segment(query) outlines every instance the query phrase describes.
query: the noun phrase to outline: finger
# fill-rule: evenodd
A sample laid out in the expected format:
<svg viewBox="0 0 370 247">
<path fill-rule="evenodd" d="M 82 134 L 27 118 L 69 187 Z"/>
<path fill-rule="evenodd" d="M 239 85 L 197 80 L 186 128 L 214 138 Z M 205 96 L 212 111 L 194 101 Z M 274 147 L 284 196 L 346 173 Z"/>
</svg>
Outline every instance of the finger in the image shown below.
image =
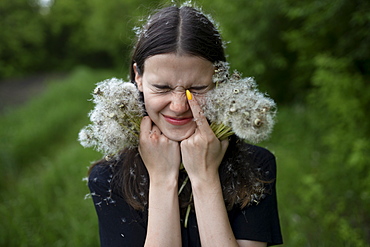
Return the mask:
<svg viewBox="0 0 370 247">
<path fill-rule="evenodd" d="M 159 128 L 155 125 L 153 125 L 151 130 L 150 133 L 149 137 L 152 138 L 158 138 L 162 134 Z"/>
<path fill-rule="evenodd" d="M 143 138 L 158 139 L 162 134 L 160 129 L 155 125 L 153 123 L 149 116 L 143 117 L 140 128 L 140 136 L 141 140 Z"/>
<path fill-rule="evenodd" d="M 146 135 L 144 134 L 149 134 L 152 129 L 152 122 L 150 118 L 151 117 L 146 116 L 142 118 L 140 126 L 140 134 Z"/>
<path fill-rule="evenodd" d="M 151 124 L 152 126 L 151 119 L 147 116 L 146 116 L 142 118 L 140 125 L 140 132 L 139 136 L 140 142 L 138 148 L 139 153 L 143 158 L 142 149 L 142 142 L 145 142 L 144 139 L 145 136 L 150 134 L 151 130 Z"/>
<path fill-rule="evenodd" d="M 221 145 L 223 153 L 225 153 L 228 147 L 229 143 L 229 141 L 227 137 L 226 139 L 225 139 L 221 141 Z"/>
<path fill-rule="evenodd" d="M 194 120 L 196 123 L 200 131 L 206 131 L 210 130 L 206 117 L 205 117 L 201 108 L 199 104 L 195 98 L 193 96 L 189 90 L 186 90 L 186 94 L 190 108 L 192 112 Z"/>
</svg>

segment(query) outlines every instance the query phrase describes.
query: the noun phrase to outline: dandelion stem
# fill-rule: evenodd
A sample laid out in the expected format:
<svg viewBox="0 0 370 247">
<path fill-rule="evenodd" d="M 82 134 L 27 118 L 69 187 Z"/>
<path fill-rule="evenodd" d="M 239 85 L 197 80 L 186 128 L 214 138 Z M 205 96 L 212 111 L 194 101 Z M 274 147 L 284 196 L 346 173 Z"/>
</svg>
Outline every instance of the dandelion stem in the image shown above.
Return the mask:
<svg viewBox="0 0 370 247">
<path fill-rule="evenodd" d="M 135 117 L 131 114 L 127 112 L 126 114 L 125 112 L 125 117 L 127 117 L 133 125 L 134 128 L 131 128 L 122 123 L 119 123 L 122 128 L 123 128 L 138 138 L 139 136 L 140 127 L 140 123 L 139 123 L 141 118 L 139 117 Z"/>
<path fill-rule="evenodd" d="M 185 218 L 184 227 L 187 228 L 189 215 L 190 213 L 191 207 L 190 203 L 187 208 L 186 214 Z M 193 194 L 191 192 L 189 203 L 191 202 Z"/>
<path fill-rule="evenodd" d="M 183 182 L 178 192 L 178 195 L 180 195 L 180 194 L 184 188 L 187 183 L 189 179 L 189 176 L 187 176 Z"/>
<path fill-rule="evenodd" d="M 212 130 L 215 134 L 217 138 L 221 140 L 221 141 L 234 134 L 231 127 L 229 127 L 221 123 L 216 123 L 212 122 L 210 126 Z"/>
</svg>

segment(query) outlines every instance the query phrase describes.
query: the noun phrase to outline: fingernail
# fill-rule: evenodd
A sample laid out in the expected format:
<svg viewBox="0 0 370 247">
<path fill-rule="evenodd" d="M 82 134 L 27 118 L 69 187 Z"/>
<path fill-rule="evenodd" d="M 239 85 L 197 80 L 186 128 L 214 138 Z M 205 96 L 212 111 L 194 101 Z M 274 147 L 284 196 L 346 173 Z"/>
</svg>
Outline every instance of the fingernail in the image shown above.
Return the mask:
<svg viewBox="0 0 370 247">
<path fill-rule="evenodd" d="M 188 90 L 186 90 L 186 95 L 188 100 L 192 100 L 192 95 L 190 91 Z"/>
</svg>

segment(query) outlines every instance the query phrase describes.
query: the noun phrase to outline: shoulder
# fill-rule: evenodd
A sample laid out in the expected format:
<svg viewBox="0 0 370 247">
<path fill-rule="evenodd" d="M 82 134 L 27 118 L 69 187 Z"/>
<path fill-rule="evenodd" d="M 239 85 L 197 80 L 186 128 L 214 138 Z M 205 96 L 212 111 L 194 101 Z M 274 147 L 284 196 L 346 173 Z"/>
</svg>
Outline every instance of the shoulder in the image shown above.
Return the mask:
<svg viewBox="0 0 370 247">
<path fill-rule="evenodd" d="M 276 192 L 276 166 L 275 155 L 267 149 L 265 148 L 241 142 L 238 144 L 239 152 L 248 157 L 248 163 L 239 163 L 239 166 L 244 167 L 250 165 L 250 169 L 245 169 L 243 177 L 244 181 L 249 181 L 251 186 L 258 185 L 250 193 L 251 202 L 241 209 L 240 205 L 236 205 L 228 212 L 230 221 L 234 234 L 237 239 L 245 239 L 263 242 L 267 242 L 269 246 L 276 244 L 281 244 L 282 242 L 278 212 Z M 257 176 L 251 179 L 251 178 L 251 174 Z"/>
<path fill-rule="evenodd" d="M 240 160 L 245 160 L 246 163 L 238 165 L 250 165 L 251 169 L 260 174 L 261 178 L 265 180 L 272 180 L 276 178 L 276 157 L 272 152 L 265 148 L 247 143 L 240 140 L 237 145 L 237 149 L 240 157 L 244 157 Z"/>
<path fill-rule="evenodd" d="M 253 145 L 246 143 L 243 144 L 245 150 L 254 158 L 256 159 L 267 160 L 275 159 L 275 155 L 272 152 L 265 148 L 258 146 Z"/>
<path fill-rule="evenodd" d="M 112 165 L 102 162 L 96 164 L 91 168 L 89 176 L 89 182 L 98 182 L 103 183 L 107 182 L 109 178 L 112 178 L 113 174 L 113 169 Z"/>
<path fill-rule="evenodd" d="M 103 195 L 101 194 L 109 193 L 111 188 L 111 183 L 113 176 L 113 169 L 112 165 L 109 164 L 104 162 L 101 162 L 96 164 L 91 168 L 90 173 L 88 177 L 88 186 L 90 190 L 93 194 L 98 192 L 102 197 Z"/>
<path fill-rule="evenodd" d="M 255 159 L 262 159 L 264 160 L 275 159 L 275 158 L 274 154 L 267 149 L 262 147 L 250 144 L 236 136 L 233 136 L 230 138 L 229 147 L 227 151 L 227 154 L 235 156 L 235 155 L 239 156 L 241 155 L 245 157 L 249 157 Z"/>
</svg>

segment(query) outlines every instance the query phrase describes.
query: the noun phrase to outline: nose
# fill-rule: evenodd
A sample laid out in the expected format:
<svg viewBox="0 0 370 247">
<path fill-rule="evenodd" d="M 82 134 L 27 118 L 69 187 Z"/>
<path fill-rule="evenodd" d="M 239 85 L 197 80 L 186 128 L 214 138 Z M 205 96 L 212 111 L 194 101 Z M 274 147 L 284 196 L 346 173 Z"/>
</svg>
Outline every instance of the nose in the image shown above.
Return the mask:
<svg viewBox="0 0 370 247">
<path fill-rule="evenodd" d="M 186 97 L 185 92 L 173 92 L 172 95 L 170 106 L 170 110 L 176 113 L 181 114 L 189 110 L 189 106 Z"/>
</svg>

